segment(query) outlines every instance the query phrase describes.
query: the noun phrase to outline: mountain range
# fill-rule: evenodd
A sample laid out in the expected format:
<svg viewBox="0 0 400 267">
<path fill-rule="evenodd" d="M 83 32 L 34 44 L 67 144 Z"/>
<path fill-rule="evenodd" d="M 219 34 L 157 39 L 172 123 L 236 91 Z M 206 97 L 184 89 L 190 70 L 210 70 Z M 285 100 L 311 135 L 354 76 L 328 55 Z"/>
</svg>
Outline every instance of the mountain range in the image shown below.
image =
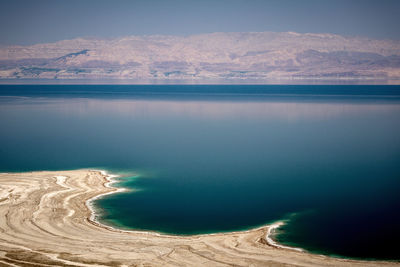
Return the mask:
<svg viewBox="0 0 400 267">
<path fill-rule="evenodd" d="M 137 81 L 146 80 L 196 80 L 200 81 L 215 80 L 256 80 L 260 81 L 313 79 L 322 80 L 400 80 L 400 41 L 392 40 L 376 40 L 363 37 L 348 37 L 332 34 L 320 34 L 285 32 L 242 32 L 238 33 L 215 33 L 184 36 L 151 35 L 147 36 L 130 36 L 112 39 L 80 38 L 26 46 L 0 46 L 0 79 L 80 79 L 94 80 L 113 79 Z"/>
</svg>

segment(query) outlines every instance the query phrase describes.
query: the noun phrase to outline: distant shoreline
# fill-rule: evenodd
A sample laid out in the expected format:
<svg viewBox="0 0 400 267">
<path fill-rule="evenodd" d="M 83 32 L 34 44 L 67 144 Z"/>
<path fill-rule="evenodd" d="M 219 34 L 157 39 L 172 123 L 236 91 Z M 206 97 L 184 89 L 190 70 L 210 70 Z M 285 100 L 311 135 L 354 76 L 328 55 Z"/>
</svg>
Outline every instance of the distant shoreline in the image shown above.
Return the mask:
<svg viewBox="0 0 400 267">
<path fill-rule="evenodd" d="M 266 226 L 246 231 L 188 236 L 178 236 L 139 231 L 125 231 L 102 225 L 96 221 L 91 208 L 90 202 L 102 195 L 122 191 L 109 185 L 116 180 L 105 172 L 89 170 L 73 170 L 71 171 L 45 171 L 18 173 L 0 173 L 0 214 L 5 219 L 0 222 L 0 263 L 8 265 L 34 264 L 61 265 L 111 265 L 116 266 L 137 264 L 161 266 L 182 264 L 199 266 L 222 265 L 268 265 L 285 266 L 289 265 L 310 266 L 400 266 L 400 263 L 380 261 L 360 261 L 327 257 L 275 246 L 266 240 L 270 228 Z"/>
<path fill-rule="evenodd" d="M 31 79 L 27 78 L 15 79 L 4 79 L 0 78 L 0 85 L 42 85 L 94 85 L 400 85 L 400 79 L 376 79 L 364 78 L 360 79 L 356 78 L 327 79 L 323 78 L 319 79 L 315 78 L 277 79 L 223 79 L 225 80 L 217 79 L 151 79 L 147 80 L 135 79 Z"/>
</svg>

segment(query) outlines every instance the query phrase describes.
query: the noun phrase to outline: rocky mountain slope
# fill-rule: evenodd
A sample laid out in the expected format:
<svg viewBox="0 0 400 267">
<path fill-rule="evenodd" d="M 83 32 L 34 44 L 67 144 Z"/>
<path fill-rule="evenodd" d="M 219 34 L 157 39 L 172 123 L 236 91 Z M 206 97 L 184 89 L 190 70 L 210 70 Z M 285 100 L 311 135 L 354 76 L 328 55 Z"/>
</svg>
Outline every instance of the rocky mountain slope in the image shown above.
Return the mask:
<svg viewBox="0 0 400 267">
<path fill-rule="evenodd" d="M 0 79 L 7 79 L 117 79 L 140 80 L 210 80 L 214 79 L 225 80 L 235 80 L 239 79 L 252 80 L 325 79 L 329 80 L 342 79 L 362 79 L 395 80 L 400 79 L 400 41 L 376 40 L 358 37 L 347 37 L 331 34 L 302 34 L 290 32 L 279 33 L 267 32 L 252 32 L 250 33 L 216 33 L 186 36 L 131 36 L 114 39 L 98 39 L 82 38 L 29 46 L 9 46 L 0 48 Z"/>
</svg>

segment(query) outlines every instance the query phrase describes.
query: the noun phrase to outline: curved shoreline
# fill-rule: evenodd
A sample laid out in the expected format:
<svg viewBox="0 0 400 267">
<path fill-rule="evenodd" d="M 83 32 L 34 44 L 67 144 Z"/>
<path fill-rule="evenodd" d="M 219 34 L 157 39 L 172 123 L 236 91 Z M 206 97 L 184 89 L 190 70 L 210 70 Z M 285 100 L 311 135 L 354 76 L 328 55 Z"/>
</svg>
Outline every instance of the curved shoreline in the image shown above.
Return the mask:
<svg viewBox="0 0 400 267">
<path fill-rule="evenodd" d="M 273 231 L 278 228 L 284 224 L 284 222 L 280 221 L 276 222 L 274 224 L 268 225 L 268 230 L 266 236 L 266 241 L 267 241 L 269 245 L 279 248 L 288 249 L 297 251 L 302 252 L 306 252 L 304 249 L 300 248 L 287 246 L 280 244 L 276 242 L 271 238 L 272 232 Z"/>
<path fill-rule="evenodd" d="M 76 170 L 72 171 L 49 171 L 18 173 L 0 173 L 0 216 L 5 219 L 0 221 L 0 266 L 125 266 L 137 265 L 156 266 L 177 266 L 181 265 L 198 266 L 231 266 L 235 265 L 246 266 L 369 266 L 400 266 L 398 262 L 372 261 L 364 261 L 334 258 L 302 252 L 276 243 L 270 238 L 271 231 L 280 225 L 274 224 L 244 231 L 186 236 L 176 236 L 150 232 L 122 230 L 105 225 L 97 221 L 91 202 L 105 195 L 121 191 L 126 189 L 112 187 L 116 177 L 103 172 L 90 170 Z"/>
<path fill-rule="evenodd" d="M 98 221 L 96 218 L 97 217 L 93 202 L 94 201 L 103 197 L 107 195 L 113 194 L 121 192 L 125 192 L 126 190 L 127 189 L 123 188 L 112 187 L 112 184 L 119 182 L 113 179 L 120 176 L 118 175 L 108 174 L 107 171 L 103 170 L 93 170 L 100 172 L 104 177 L 104 178 L 108 181 L 104 183 L 104 187 L 114 189 L 114 191 L 108 192 L 106 192 L 102 194 L 97 195 L 87 200 L 86 201 L 85 203 L 87 207 L 91 212 L 91 214 L 89 218 L 89 220 L 100 225 L 104 225 L 106 228 L 107 226 Z"/>
<path fill-rule="evenodd" d="M 109 225 L 103 223 L 99 220 L 94 207 L 93 201 L 101 198 L 107 195 L 128 191 L 129 189 L 121 187 L 115 187 L 111 185 L 119 182 L 114 179 L 121 176 L 119 175 L 109 173 L 105 170 L 93 170 L 101 173 L 106 181 L 104 184 L 105 187 L 113 189 L 114 191 L 104 193 L 96 196 L 86 201 L 86 205 L 91 212 L 89 219 L 92 223 L 104 228 L 105 228 L 128 233 L 133 233 L 142 232 L 155 235 L 174 236 L 180 236 L 172 234 L 161 233 L 154 231 L 150 231 L 132 230 L 122 229 Z M 258 229 L 262 229 L 268 227 L 265 237 L 267 244 L 274 247 L 279 248 L 287 249 L 302 252 L 308 252 L 301 248 L 286 246 L 275 241 L 271 237 L 273 231 L 283 225 L 284 225 L 284 221 L 278 221 L 272 224 L 267 224 L 257 227 L 246 230 L 242 230 L 216 233 L 198 234 L 188 235 L 191 236 L 214 235 L 218 235 L 226 233 L 246 232 Z"/>
</svg>

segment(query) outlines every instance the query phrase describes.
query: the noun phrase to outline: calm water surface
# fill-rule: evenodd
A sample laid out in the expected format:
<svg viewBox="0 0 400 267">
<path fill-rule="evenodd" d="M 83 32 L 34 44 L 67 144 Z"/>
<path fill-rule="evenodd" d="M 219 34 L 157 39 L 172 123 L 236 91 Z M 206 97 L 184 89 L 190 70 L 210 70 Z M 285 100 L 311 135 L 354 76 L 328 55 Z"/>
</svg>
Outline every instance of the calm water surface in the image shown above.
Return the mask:
<svg viewBox="0 0 400 267">
<path fill-rule="evenodd" d="M 119 227 L 179 234 L 210 233 L 246 229 L 280 220 L 286 220 L 287 224 L 280 228 L 275 238 L 285 244 L 301 247 L 313 252 L 348 257 L 391 259 L 400 259 L 396 244 L 400 236 L 400 88 L 395 86 L 88 86 L 0 86 L 0 171 L 20 171 L 49 169 L 102 168 L 122 174 L 121 186 L 132 188 L 131 192 L 111 195 L 96 202 L 103 222 Z"/>
</svg>

